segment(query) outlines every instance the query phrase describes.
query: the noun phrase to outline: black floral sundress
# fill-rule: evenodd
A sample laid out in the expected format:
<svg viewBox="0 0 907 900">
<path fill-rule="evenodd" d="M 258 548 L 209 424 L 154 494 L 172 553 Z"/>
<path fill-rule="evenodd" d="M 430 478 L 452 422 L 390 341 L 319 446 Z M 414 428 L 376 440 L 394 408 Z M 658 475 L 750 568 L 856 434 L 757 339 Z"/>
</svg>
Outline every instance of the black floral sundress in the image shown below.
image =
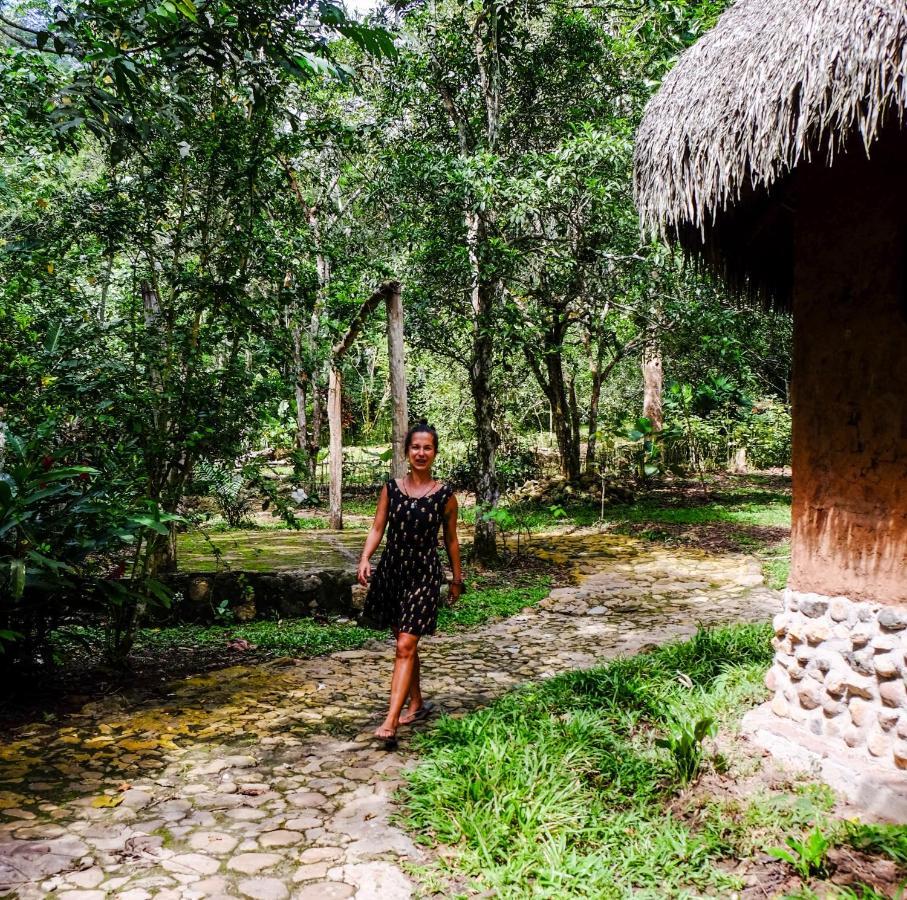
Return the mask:
<svg viewBox="0 0 907 900">
<path fill-rule="evenodd" d="M 454 490 L 444 484 L 423 498 L 410 497 L 401 490 L 393 478 L 387 482 L 389 509 L 386 533 L 386 547 L 373 575 L 365 602 L 362 617 L 363 622 L 378 628 L 389 628 L 419 636 L 433 634 L 436 628 L 442 571 L 437 549 L 439 528 L 443 523 L 444 509 Z"/>
</svg>

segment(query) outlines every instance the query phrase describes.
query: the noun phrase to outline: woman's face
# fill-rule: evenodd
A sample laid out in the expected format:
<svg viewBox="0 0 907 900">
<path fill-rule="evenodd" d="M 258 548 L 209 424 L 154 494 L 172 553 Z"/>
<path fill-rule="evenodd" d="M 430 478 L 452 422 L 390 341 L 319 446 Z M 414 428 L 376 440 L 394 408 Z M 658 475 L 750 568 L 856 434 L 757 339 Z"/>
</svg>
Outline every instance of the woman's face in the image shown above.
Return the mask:
<svg viewBox="0 0 907 900">
<path fill-rule="evenodd" d="M 436 453 L 433 435 L 427 432 L 415 432 L 411 438 L 408 454 L 408 462 L 414 473 L 428 473 L 431 469 Z"/>
</svg>

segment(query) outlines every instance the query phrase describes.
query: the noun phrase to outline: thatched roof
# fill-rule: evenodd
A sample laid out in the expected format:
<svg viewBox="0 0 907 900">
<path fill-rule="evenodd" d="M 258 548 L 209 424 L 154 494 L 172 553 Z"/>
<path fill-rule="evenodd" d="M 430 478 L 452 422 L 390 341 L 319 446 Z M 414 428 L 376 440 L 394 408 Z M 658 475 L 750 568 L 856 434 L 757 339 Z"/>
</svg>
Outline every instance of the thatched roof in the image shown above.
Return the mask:
<svg viewBox="0 0 907 900">
<path fill-rule="evenodd" d="M 734 287 L 767 294 L 784 304 L 791 260 L 789 217 L 783 208 L 786 177 L 797 165 L 813 159 L 829 163 L 856 134 L 867 149 L 884 124 L 903 122 L 907 101 L 907 2 L 903 0 L 739 0 L 720 17 L 718 24 L 683 55 L 649 103 L 638 132 L 635 163 L 636 197 L 644 226 L 678 242 L 724 274 Z"/>
</svg>

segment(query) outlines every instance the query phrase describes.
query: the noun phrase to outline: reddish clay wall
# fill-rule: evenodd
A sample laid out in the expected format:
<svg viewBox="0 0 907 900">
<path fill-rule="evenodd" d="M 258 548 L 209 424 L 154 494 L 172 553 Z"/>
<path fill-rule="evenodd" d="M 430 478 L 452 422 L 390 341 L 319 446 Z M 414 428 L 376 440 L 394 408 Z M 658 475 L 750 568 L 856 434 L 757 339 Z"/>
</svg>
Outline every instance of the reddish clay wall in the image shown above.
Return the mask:
<svg viewBox="0 0 907 900">
<path fill-rule="evenodd" d="M 793 548 L 790 586 L 797 590 L 886 603 L 907 603 L 907 133 L 891 132 L 872 148 L 870 160 L 856 147 L 830 168 L 813 164 L 798 172 L 794 195 L 795 211 L 793 430 Z"/>
</svg>

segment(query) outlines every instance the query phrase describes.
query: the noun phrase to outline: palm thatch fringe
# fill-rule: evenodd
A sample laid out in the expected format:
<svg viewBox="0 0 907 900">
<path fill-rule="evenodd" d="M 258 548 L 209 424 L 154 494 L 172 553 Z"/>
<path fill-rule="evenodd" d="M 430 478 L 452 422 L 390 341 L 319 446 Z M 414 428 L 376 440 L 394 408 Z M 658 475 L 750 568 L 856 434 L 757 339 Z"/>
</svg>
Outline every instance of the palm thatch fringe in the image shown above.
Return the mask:
<svg viewBox="0 0 907 900">
<path fill-rule="evenodd" d="M 760 231 L 772 223 L 771 189 L 801 162 L 824 157 L 829 164 L 857 134 L 867 150 L 888 120 L 903 123 L 907 99 L 907 2 L 903 0 L 739 0 L 722 15 L 716 26 L 683 55 L 649 103 L 638 132 L 635 155 L 635 192 L 644 227 L 697 251 L 704 261 L 737 281 L 744 277 L 745 259 L 727 258 L 725 238 L 713 232 L 719 227 L 751 233 L 755 213 Z M 772 291 L 771 283 L 759 287 Z"/>
</svg>

